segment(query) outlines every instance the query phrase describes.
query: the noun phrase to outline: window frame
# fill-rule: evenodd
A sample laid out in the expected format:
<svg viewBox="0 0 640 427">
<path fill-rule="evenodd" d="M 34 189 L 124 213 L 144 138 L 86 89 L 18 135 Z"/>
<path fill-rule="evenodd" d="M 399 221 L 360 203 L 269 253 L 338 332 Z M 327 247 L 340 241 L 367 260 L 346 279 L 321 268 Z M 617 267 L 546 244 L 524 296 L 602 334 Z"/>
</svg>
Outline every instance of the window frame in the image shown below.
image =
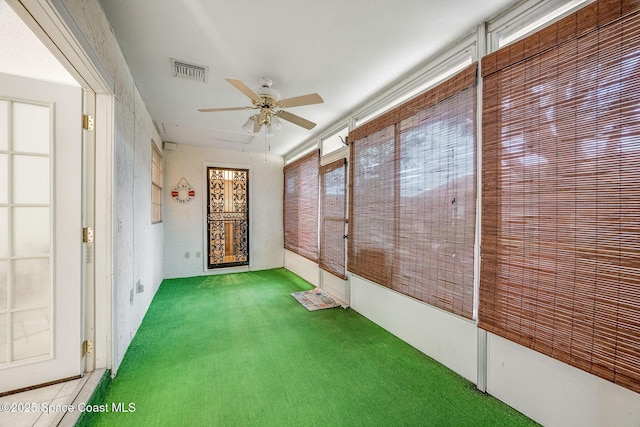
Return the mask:
<svg viewBox="0 0 640 427">
<path fill-rule="evenodd" d="M 527 37 L 544 27 L 556 22 L 597 0 L 537 0 L 525 2 L 500 14 L 486 23 L 486 39 L 487 53 L 491 53 Z"/>
<path fill-rule="evenodd" d="M 152 150 L 151 157 L 151 223 L 154 224 L 162 223 L 163 219 L 162 211 L 163 209 L 163 191 L 164 169 L 164 159 L 160 149 L 157 146 L 153 138 L 151 141 Z"/>
</svg>

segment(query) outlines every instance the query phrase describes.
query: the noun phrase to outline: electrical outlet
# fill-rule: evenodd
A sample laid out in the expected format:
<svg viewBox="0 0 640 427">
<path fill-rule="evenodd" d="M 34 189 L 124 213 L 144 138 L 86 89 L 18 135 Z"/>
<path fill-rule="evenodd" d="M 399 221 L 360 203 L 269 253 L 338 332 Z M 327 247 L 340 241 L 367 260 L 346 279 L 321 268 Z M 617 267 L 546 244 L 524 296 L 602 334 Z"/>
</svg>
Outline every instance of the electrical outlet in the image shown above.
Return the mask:
<svg viewBox="0 0 640 427">
<path fill-rule="evenodd" d="M 185 256 L 184 254 L 185 259 L 189 259 L 190 257 L 190 252 L 185 252 Z"/>
<path fill-rule="evenodd" d="M 201 252 L 197 251 L 199 252 L 196 252 L 196 258 L 200 258 L 201 256 Z"/>
</svg>

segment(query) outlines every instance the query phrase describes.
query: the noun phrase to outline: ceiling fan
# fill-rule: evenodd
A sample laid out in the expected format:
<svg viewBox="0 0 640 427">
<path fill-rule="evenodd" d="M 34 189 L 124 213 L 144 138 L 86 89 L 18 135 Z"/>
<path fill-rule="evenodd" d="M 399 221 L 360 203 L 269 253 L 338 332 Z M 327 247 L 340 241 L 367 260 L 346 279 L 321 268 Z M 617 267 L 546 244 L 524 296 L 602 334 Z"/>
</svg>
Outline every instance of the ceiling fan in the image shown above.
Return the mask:
<svg viewBox="0 0 640 427">
<path fill-rule="evenodd" d="M 237 89 L 251 99 L 253 106 L 218 108 L 209 108 L 197 109 L 201 112 L 214 112 L 244 110 L 253 109 L 260 111 L 256 114 L 252 115 L 242 127 L 245 130 L 250 133 L 258 133 L 263 125 L 271 127 L 277 130 L 281 128 L 282 124 L 279 119 L 280 118 L 309 130 L 316 126 L 316 124 L 308 120 L 284 110 L 286 108 L 322 103 L 325 101 L 316 93 L 309 94 L 285 99 L 280 99 L 280 94 L 275 90 L 271 88 L 272 84 L 272 79 L 263 76 L 259 81 L 260 87 L 254 91 L 239 79 L 227 78 L 225 79 Z"/>
</svg>

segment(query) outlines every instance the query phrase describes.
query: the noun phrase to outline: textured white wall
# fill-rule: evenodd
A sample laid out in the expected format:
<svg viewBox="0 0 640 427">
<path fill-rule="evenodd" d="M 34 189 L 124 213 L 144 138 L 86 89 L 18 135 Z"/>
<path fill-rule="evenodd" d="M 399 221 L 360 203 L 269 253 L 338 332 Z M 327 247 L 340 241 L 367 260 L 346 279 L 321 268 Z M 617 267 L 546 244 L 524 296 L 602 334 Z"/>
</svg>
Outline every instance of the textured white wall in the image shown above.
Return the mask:
<svg viewBox="0 0 640 427">
<path fill-rule="evenodd" d="M 161 139 L 157 133 L 144 103 L 136 87 L 123 55 L 111 31 L 110 26 L 97 0 L 63 0 L 65 5 L 114 83 L 115 87 L 114 137 L 115 141 L 114 156 L 114 261 L 114 333 L 113 338 L 114 354 L 112 370 L 116 371 L 123 356 L 137 330 L 162 279 L 162 258 L 163 224 L 151 224 L 151 139 L 160 144 Z"/>
<path fill-rule="evenodd" d="M 165 150 L 164 201 L 164 270 L 166 278 L 186 277 L 235 271 L 258 270 L 282 267 L 284 263 L 282 202 L 283 176 L 282 172 L 283 160 L 280 156 L 269 156 L 268 161 L 264 162 L 264 154 L 215 149 L 199 146 L 184 145 L 177 143 L 174 150 Z M 235 167 L 249 169 L 250 251 L 250 268 L 219 269 L 207 271 L 205 266 L 206 256 L 206 203 L 207 191 L 205 175 L 206 166 Z M 171 191 L 183 177 L 195 190 L 195 197 L 190 203 L 179 203 L 171 198 Z"/>
</svg>

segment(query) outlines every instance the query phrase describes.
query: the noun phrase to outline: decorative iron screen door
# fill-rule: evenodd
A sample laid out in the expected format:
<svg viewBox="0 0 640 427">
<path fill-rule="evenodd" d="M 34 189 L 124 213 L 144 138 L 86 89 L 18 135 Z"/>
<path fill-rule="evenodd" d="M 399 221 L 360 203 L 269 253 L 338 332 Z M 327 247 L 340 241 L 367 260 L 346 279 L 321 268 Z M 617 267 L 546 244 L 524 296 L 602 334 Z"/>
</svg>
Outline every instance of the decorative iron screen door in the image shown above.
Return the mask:
<svg viewBox="0 0 640 427">
<path fill-rule="evenodd" d="M 207 172 L 209 188 L 208 219 L 208 269 L 246 265 L 249 264 L 248 189 L 248 170 L 208 167 Z"/>
</svg>

